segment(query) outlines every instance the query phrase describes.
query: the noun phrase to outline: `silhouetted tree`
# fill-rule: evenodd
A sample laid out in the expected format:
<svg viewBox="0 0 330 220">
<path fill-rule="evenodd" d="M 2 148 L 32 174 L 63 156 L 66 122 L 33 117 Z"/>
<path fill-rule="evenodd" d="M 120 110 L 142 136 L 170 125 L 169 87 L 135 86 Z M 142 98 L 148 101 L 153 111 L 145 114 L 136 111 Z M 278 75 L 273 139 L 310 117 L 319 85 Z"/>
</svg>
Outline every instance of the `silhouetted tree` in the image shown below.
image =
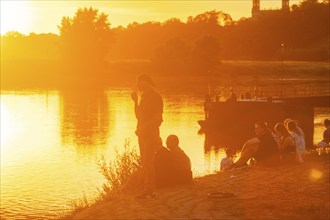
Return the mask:
<svg viewBox="0 0 330 220">
<path fill-rule="evenodd" d="M 159 47 L 155 50 L 154 57 L 152 60 L 153 67 L 159 72 L 174 73 L 181 73 L 186 72 L 188 65 L 190 53 L 190 49 L 186 42 L 185 42 L 179 38 L 174 38 L 167 41 L 165 45 Z"/>
<path fill-rule="evenodd" d="M 232 24 L 233 21 L 230 15 L 221 11 L 211 10 L 213 11 L 208 11 L 198 15 L 194 17 L 190 16 L 187 20 L 187 23 L 203 23 L 212 25 L 217 26 L 223 26 Z"/>
<path fill-rule="evenodd" d="M 214 71 L 217 67 L 220 62 L 220 47 L 219 43 L 217 39 L 211 36 L 204 36 L 203 38 L 199 39 L 196 43 L 194 48 L 192 52 L 192 56 L 191 61 L 195 71 L 202 74 L 206 74 L 210 71 Z"/>
<path fill-rule="evenodd" d="M 63 17 L 61 23 L 58 27 L 60 31 L 62 57 L 66 60 L 70 62 L 78 61 L 79 62 L 85 62 L 89 64 L 98 63 L 105 60 L 110 48 L 110 43 L 113 42 L 113 34 L 110 29 L 110 24 L 108 21 L 107 15 L 103 13 L 99 14 L 98 10 L 91 7 L 89 8 L 80 8 L 75 14 L 74 18 L 67 17 Z"/>
<path fill-rule="evenodd" d="M 91 7 L 89 8 L 80 8 L 75 14 L 74 18 L 67 17 L 63 17 L 61 23 L 58 27 L 60 31 L 60 40 L 62 65 L 61 78 L 64 78 L 62 87 L 72 89 L 85 89 L 89 87 L 92 89 L 103 88 L 105 80 L 107 76 L 107 68 L 106 59 L 109 51 L 110 45 L 113 40 L 113 34 L 110 28 L 110 24 L 108 21 L 107 15 L 103 13 L 99 14 L 98 10 Z"/>
</svg>

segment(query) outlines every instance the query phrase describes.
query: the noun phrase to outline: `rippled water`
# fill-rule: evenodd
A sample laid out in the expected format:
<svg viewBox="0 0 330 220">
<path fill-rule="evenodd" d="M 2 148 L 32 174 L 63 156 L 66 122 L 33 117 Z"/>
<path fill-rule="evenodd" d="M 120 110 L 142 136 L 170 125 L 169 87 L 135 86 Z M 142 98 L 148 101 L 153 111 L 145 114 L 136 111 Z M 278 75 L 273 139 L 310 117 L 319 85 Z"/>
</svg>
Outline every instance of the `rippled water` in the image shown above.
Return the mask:
<svg viewBox="0 0 330 220">
<path fill-rule="evenodd" d="M 87 198 L 93 198 L 97 193 L 97 187 L 101 187 L 104 180 L 97 168 L 97 161 L 103 154 L 109 160 L 113 158 L 115 146 L 120 151 L 126 138 L 131 139 L 131 145 L 137 147 L 137 140 L 134 134 L 136 123 L 133 110 L 133 104 L 130 98 L 130 90 L 124 89 L 114 89 L 93 94 L 71 94 L 55 91 L 6 92 L 1 95 L 1 217 L 18 219 L 35 218 L 52 218 L 66 212 L 70 207 L 70 200 L 81 199 L 85 194 Z M 204 152 L 204 135 L 198 135 L 199 126 L 197 121 L 204 118 L 203 105 L 203 94 L 199 93 L 161 91 L 164 98 L 164 121 L 161 128 L 161 135 L 163 139 L 169 134 L 174 133 L 179 135 L 181 146 L 191 159 L 195 176 L 211 173 L 219 170 L 219 162 L 224 156 L 223 150 Z M 314 142 L 322 139 L 323 125 L 323 120 L 329 116 L 329 109 L 316 109 Z"/>
</svg>

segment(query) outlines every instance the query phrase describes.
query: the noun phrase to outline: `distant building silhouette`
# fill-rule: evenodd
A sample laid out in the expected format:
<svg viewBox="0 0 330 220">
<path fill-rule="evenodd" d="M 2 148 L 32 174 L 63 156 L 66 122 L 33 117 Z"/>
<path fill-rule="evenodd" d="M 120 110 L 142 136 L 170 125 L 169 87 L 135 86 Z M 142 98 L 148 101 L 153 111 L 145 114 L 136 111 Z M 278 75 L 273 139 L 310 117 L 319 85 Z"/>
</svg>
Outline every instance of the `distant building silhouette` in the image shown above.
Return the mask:
<svg viewBox="0 0 330 220">
<path fill-rule="evenodd" d="M 280 9 L 275 10 L 271 9 L 266 9 L 261 10 L 260 7 L 260 0 L 252 0 L 252 17 L 254 18 L 258 17 L 263 14 L 267 13 L 271 13 L 284 12 L 289 12 L 290 10 L 289 0 L 282 0 L 282 8 Z"/>
</svg>

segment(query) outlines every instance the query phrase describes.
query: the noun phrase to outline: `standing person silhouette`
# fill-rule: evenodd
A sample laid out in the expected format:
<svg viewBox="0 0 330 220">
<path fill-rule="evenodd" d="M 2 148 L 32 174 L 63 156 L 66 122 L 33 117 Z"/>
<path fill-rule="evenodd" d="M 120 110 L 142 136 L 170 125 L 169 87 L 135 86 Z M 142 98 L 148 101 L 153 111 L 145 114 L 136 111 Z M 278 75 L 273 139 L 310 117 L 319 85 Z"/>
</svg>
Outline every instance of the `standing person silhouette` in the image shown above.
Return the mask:
<svg viewBox="0 0 330 220">
<path fill-rule="evenodd" d="M 136 92 L 131 93 L 131 97 L 134 102 L 135 115 L 137 119 L 137 126 L 136 133 L 138 140 L 140 150 L 140 154 L 142 163 L 142 167 L 144 175 L 144 187 L 142 193 L 135 197 L 139 199 L 144 199 L 149 196 L 154 198 L 154 181 L 155 177 L 154 164 L 155 152 L 162 146 L 162 142 L 160 136 L 159 128 L 163 120 L 162 116 L 163 110 L 163 101 L 161 96 L 156 92 L 154 88 L 154 84 L 149 75 L 143 74 L 137 77 L 137 87 L 142 93 L 140 101 L 138 100 L 138 96 Z"/>
</svg>

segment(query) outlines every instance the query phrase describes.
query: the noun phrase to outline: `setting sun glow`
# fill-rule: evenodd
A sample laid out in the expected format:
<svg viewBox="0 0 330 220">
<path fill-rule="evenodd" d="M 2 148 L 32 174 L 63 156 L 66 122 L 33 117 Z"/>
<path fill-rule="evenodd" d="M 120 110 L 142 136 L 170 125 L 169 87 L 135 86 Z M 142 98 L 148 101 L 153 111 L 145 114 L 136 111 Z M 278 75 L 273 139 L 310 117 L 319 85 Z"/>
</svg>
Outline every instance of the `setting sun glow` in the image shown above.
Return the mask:
<svg viewBox="0 0 330 220">
<path fill-rule="evenodd" d="M 194 1 L 172 1 L 168 0 L 162 1 L 75 1 L 37 1 L 1 0 L 1 35 L 13 30 L 25 34 L 32 32 L 37 33 L 58 33 L 58 26 L 63 16 L 72 16 L 79 7 L 91 7 L 96 8 L 107 14 L 112 27 L 122 26 L 126 26 L 131 23 L 136 22 L 142 23 L 149 21 L 156 21 L 163 22 L 171 18 L 177 18 L 184 22 L 187 20 L 188 16 L 194 16 L 209 11 L 215 10 L 230 14 L 234 20 L 238 20 L 242 17 L 251 17 L 252 0 L 240 0 Z M 261 9 L 270 8 L 275 9 L 281 7 L 281 0 L 273 1 L 261 0 Z M 300 0 L 290 0 L 290 5 L 298 4 Z"/>
<path fill-rule="evenodd" d="M 29 2 L 25 1 L 9 1 L 5 0 L 3 1 L 1 0 L 0 5 L 1 3 L 1 34 L 5 34 L 9 31 L 17 31 L 24 32 L 29 33 L 27 32 L 32 32 L 31 30 L 33 19 L 33 11 L 29 4 Z"/>
<path fill-rule="evenodd" d="M 316 180 L 320 179 L 323 175 L 324 174 L 320 171 L 316 169 L 312 169 L 310 173 L 310 177 L 312 180 Z"/>
</svg>

